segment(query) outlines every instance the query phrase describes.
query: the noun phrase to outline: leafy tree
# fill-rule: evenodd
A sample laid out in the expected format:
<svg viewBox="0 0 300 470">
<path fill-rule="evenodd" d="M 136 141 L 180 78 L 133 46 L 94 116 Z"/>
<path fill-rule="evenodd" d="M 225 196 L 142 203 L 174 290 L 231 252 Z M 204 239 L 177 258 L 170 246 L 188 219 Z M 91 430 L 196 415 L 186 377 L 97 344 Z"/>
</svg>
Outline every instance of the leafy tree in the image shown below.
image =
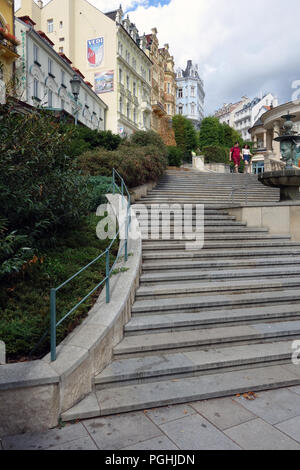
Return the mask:
<svg viewBox="0 0 300 470">
<path fill-rule="evenodd" d="M 185 158 L 189 157 L 192 151 L 196 150 L 198 146 L 198 142 L 197 135 L 196 131 L 191 121 L 181 115 L 177 115 L 173 117 L 173 126 L 177 147 L 181 149 Z"/>
<path fill-rule="evenodd" d="M 221 125 L 218 119 L 214 117 L 208 117 L 204 118 L 201 124 L 199 139 L 200 149 L 202 149 L 208 146 L 214 146 L 223 145 L 221 139 L 224 139 L 224 135 L 221 130 Z"/>
</svg>

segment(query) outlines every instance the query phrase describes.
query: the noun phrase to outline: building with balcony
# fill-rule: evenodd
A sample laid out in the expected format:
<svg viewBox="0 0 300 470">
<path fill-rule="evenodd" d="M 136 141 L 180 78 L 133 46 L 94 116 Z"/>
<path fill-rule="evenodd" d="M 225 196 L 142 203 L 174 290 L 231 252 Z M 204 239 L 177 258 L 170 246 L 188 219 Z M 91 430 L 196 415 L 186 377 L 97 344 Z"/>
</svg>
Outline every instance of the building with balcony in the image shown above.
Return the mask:
<svg viewBox="0 0 300 470">
<path fill-rule="evenodd" d="M 239 102 L 227 104 L 224 104 L 222 108 L 219 109 L 215 112 L 214 117 L 218 118 L 221 124 L 225 123 L 234 129 L 235 113 L 242 109 L 244 105 L 249 103 L 251 101 L 248 97 L 243 96 L 241 100 Z"/>
<path fill-rule="evenodd" d="M 0 5 L 0 103 L 4 103 L 6 99 L 6 93 L 14 93 L 14 87 L 13 78 L 14 72 L 14 64 L 18 56 L 16 49 L 18 43 L 15 36 L 14 23 L 14 0 L 1 0 Z"/>
<path fill-rule="evenodd" d="M 22 18 L 16 18 L 15 23 L 16 36 L 21 40 L 18 47 L 19 57 L 16 65 L 21 71 L 19 90 L 19 98 L 30 106 L 48 109 L 58 115 L 60 114 L 72 122 L 77 113 L 78 122 L 92 129 L 106 130 L 106 118 L 107 106 L 104 102 L 92 89 L 91 84 L 86 81 L 82 73 L 76 68 L 72 64 L 65 54 L 55 52 L 53 43 L 44 32 L 35 29 L 35 22 L 27 16 Z M 78 102 L 75 101 L 70 82 L 75 73 L 81 80 Z"/>
<path fill-rule="evenodd" d="M 107 128 L 124 136 L 132 133 L 137 130 L 146 130 L 151 128 L 151 61 L 147 54 L 145 37 L 141 38 L 135 25 L 130 21 L 129 17 L 125 18 L 121 7 L 105 14 L 85 0 L 53 0 L 45 5 L 41 0 L 37 3 L 32 0 L 21 0 L 21 8 L 16 12 L 16 16 L 30 16 L 36 24 L 36 29 L 45 32 L 53 44 L 53 48 L 58 52 L 68 57 L 74 66 L 82 72 L 86 80 L 92 84 L 94 90 L 108 106 L 107 119 Z"/>
<path fill-rule="evenodd" d="M 178 67 L 176 74 L 177 89 L 176 110 L 176 114 L 182 115 L 191 120 L 196 130 L 200 130 L 201 123 L 204 117 L 204 98 L 205 100 L 204 83 L 200 77 L 197 64 L 193 65 L 192 61 L 188 60 L 186 69 L 184 70 Z"/>
<path fill-rule="evenodd" d="M 273 94 L 269 93 L 260 98 L 257 97 L 250 101 L 245 103 L 242 107 L 234 112 L 234 127 L 242 136 L 243 140 L 248 141 L 252 138 L 248 131 L 259 119 L 266 111 L 278 105 L 278 100 Z"/>
<path fill-rule="evenodd" d="M 300 135 L 300 104 L 299 100 L 294 102 L 289 102 L 265 111 L 249 130 L 253 144 L 254 142 L 254 153 L 255 155 L 252 162 L 253 172 L 258 173 L 265 171 L 273 171 L 280 170 L 285 165 L 282 159 L 280 148 L 280 143 L 273 140 L 284 133 L 283 122 L 282 116 L 289 113 L 295 116 L 293 119 L 294 123 L 294 132 Z M 300 144 L 297 148 L 297 156 L 300 160 Z"/>
<path fill-rule="evenodd" d="M 146 35 L 148 53 L 152 63 L 152 79 L 151 102 L 152 108 L 151 125 L 152 129 L 159 133 L 167 145 L 176 145 L 174 132 L 172 128 L 172 118 L 176 113 L 176 77 L 174 69 L 174 60 L 169 51 L 169 45 L 165 44 L 163 48 L 159 48 L 158 32 L 156 28 L 152 28 L 151 34 Z"/>
</svg>

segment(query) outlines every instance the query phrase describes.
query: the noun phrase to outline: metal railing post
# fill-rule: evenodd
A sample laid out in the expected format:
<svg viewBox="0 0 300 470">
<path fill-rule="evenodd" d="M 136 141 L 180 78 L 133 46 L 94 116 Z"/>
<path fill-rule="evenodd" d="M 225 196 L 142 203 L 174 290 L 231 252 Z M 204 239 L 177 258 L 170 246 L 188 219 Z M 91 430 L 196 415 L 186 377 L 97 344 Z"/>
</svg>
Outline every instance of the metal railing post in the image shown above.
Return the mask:
<svg viewBox="0 0 300 470">
<path fill-rule="evenodd" d="M 115 194 L 115 169 L 113 169 L 113 194 Z"/>
<path fill-rule="evenodd" d="M 50 296 L 50 303 L 51 333 L 51 360 L 52 362 L 56 361 L 56 289 L 51 289 Z"/>
<path fill-rule="evenodd" d="M 110 303 L 110 252 L 108 249 L 106 252 L 106 303 Z"/>
<path fill-rule="evenodd" d="M 124 182 L 122 178 L 121 186 L 122 202 L 122 210 L 124 207 Z"/>
</svg>

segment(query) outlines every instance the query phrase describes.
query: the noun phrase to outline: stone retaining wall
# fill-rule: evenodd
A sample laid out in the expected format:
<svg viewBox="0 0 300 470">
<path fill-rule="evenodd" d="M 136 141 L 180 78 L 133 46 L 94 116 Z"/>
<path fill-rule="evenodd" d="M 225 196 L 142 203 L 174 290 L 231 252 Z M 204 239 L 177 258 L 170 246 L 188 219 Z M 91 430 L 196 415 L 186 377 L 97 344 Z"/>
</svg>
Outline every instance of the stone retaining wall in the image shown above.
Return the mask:
<svg viewBox="0 0 300 470">
<path fill-rule="evenodd" d="M 57 426 L 61 413 L 69 409 L 91 392 L 94 376 L 99 373 L 111 362 L 113 349 L 121 340 L 123 336 L 124 325 L 131 319 L 131 309 L 140 278 L 142 257 L 142 245 L 140 237 L 138 240 L 129 240 L 128 251 L 130 255 L 126 264 L 123 259 L 116 267 L 125 267 L 129 270 L 112 276 L 111 281 L 111 302 L 106 305 L 105 288 L 84 322 L 73 331 L 57 348 L 57 359 L 54 363 L 50 361 L 50 354 L 41 360 L 24 363 L 9 364 L 0 366 L 0 436 L 16 434 L 26 432 L 39 432 Z M 108 195 L 107 197 L 114 210 L 118 206 L 120 195 Z"/>
</svg>

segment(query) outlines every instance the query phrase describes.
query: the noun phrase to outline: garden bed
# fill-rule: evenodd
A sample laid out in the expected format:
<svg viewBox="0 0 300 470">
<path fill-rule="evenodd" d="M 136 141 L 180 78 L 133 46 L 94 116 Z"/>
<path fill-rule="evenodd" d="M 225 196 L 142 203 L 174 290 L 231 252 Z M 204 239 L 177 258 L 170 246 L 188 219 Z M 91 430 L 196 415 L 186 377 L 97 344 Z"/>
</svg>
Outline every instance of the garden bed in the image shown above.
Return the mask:
<svg viewBox="0 0 300 470">
<path fill-rule="evenodd" d="M 43 342 L 35 349 L 41 338 L 50 327 L 50 288 L 58 286 L 98 256 L 109 244 L 111 240 L 99 240 L 96 235 L 96 228 L 99 218 L 94 215 L 88 215 L 79 228 L 61 234 L 57 246 L 49 249 L 39 257 L 34 257 L 28 264 L 22 275 L 12 280 L 1 283 L 0 310 L 0 338 L 6 343 L 7 357 L 8 362 L 25 361 L 39 358 L 49 352 L 50 339 L 48 334 Z M 88 293 L 96 285 L 105 277 L 105 258 L 102 258 L 75 279 L 60 291 L 57 297 L 57 321 Z M 57 330 L 57 344 L 63 339 L 77 326 L 81 323 L 100 294 L 101 288 L 74 312 Z M 111 263 L 114 262 L 118 249 L 118 242 L 116 242 L 112 249 Z"/>
</svg>

